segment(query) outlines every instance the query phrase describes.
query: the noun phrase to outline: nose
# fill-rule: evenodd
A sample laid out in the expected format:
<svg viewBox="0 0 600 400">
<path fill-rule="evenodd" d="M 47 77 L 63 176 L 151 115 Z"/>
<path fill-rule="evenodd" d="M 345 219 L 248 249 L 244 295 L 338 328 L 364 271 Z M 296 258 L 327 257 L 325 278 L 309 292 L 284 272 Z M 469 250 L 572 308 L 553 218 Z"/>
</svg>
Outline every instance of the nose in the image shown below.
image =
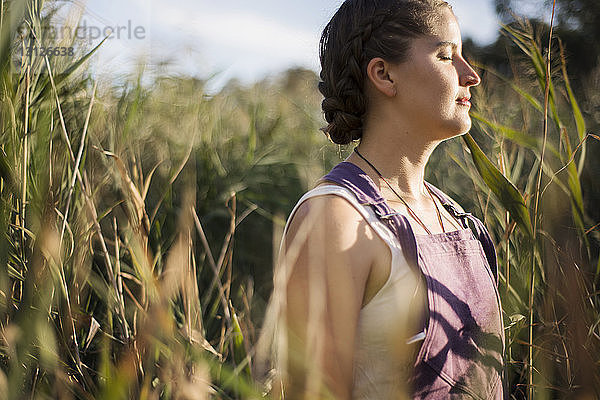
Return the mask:
<svg viewBox="0 0 600 400">
<path fill-rule="evenodd" d="M 465 59 L 461 57 L 462 61 L 462 67 L 460 72 L 459 81 L 460 85 L 466 87 L 476 86 L 480 84 L 481 79 L 477 73 Z"/>
</svg>

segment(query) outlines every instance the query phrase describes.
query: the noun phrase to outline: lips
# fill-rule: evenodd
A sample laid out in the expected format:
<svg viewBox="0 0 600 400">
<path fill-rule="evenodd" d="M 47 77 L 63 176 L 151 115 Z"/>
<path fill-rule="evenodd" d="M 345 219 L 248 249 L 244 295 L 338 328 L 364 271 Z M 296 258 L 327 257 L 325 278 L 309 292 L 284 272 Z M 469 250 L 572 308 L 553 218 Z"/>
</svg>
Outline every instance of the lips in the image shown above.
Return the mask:
<svg viewBox="0 0 600 400">
<path fill-rule="evenodd" d="M 456 102 L 460 105 L 469 107 L 471 106 L 470 97 L 464 97 L 456 100 Z"/>
</svg>

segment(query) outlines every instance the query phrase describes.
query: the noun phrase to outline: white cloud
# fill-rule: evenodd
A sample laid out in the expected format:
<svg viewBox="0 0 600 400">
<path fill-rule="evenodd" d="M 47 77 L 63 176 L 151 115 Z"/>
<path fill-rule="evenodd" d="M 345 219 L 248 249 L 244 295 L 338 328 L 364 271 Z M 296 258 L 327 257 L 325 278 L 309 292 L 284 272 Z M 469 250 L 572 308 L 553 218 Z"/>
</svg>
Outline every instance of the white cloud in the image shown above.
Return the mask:
<svg viewBox="0 0 600 400">
<path fill-rule="evenodd" d="M 470 37 L 480 44 L 487 44 L 492 42 L 496 39 L 499 26 L 498 19 L 491 1 L 483 1 L 475 3 L 473 0 L 451 0 L 450 2 L 459 21 L 463 37 Z"/>
<path fill-rule="evenodd" d="M 210 43 L 222 45 L 227 47 L 247 50 L 252 49 L 259 54 L 270 55 L 277 55 L 287 57 L 296 57 L 311 53 L 314 36 L 310 33 L 290 29 L 273 21 L 249 14 L 232 15 L 203 15 L 191 21 L 190 26 L 192 32 L 196 33 L 203 39 Z"/>
<path fill-rule="evenodd" d="M 161 7 L 153 10 L 156 19 L 153 23 L 153 40 L 159 48 L 167 45 L 171 47 L 175 46 L 193 48 L 200 51 L 204 59 L 211 67 L 220 69 L 224 68 L 231 69 L 232 74 L 248 79 L 252 79 L 269 72 L 277 71 L 293 65 L 312 67 L 317 66 L 318 40 L 318 32 L 291 28 L 277 21 L 245 11 L 221 12 L 206 10 L 199 10 L 195 13 L 181 8 Z"/>
</svg>

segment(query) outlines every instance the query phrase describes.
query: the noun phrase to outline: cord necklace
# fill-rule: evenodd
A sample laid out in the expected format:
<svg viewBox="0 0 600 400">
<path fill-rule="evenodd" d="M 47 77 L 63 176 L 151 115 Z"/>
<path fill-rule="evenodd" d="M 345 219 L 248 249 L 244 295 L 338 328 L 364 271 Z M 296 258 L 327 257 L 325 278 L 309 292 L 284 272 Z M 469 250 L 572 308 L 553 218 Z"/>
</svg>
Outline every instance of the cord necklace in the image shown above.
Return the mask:
<svg viewBox="0 0 600 400">
<path fill-rule="evenodd" d="M 379 178 L 383 180 L 394 194 L 398 197 L 405 206 L 409 214 L 416 222 L 420 224 L 427 233 L 427 234 L 431 235 L 431 232 L 424 223 L 417 215 L 403 198 L 392 186 L 383 176 L 375 166 L 369 161 L 358 151 L 356 146 L 353 151 L 364 161 L 372 168 Z M 433 201 L 437 216 L 442 232 L 446 232 L 441 214 L 441 213 L 431 191 L 427 185 L 428 184 L 424 184 L 425 187 L 432 201 Z"/>
</svg>

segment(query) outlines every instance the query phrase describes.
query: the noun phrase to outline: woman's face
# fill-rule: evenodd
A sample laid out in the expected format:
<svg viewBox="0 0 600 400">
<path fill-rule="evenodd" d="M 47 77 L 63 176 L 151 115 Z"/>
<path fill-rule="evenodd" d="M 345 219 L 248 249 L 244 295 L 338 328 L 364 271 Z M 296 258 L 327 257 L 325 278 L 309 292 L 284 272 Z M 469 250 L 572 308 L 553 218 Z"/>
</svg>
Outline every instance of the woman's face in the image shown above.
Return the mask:
<svg viewBox="0 0 600 400">
<path fill-rule="evenodd" d="M 432 35 L 414 38 L 407 59 L 391 68 L 390 75 L 397 85 L 396 108 L 404 121 L 408 122 L 414 131 L 431 135 L 431 139 L 441 140 L 465 133 L 471 128 L 471 120 L 469 114 L 470 105 L 470 87 L 480 84 L 480 78 L 462 56 L 462 44 L 460 30 L 454 15 L 449 8 L 444 8 Z"/>
</svg>

